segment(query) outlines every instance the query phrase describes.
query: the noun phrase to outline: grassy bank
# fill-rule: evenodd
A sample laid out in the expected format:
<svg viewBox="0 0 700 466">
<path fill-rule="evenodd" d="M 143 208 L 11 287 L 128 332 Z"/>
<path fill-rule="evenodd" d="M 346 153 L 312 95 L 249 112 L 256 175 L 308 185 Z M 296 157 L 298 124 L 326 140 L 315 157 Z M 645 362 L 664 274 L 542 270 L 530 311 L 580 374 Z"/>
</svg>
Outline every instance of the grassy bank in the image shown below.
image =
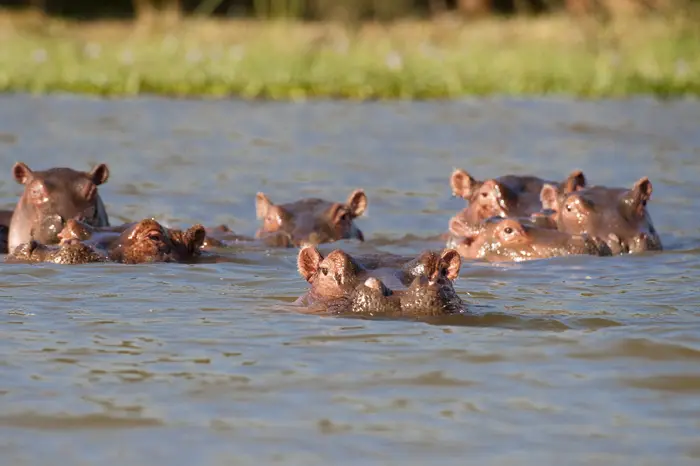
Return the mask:
<svg viewBox="0 0 700 466">
<path fill-rule="evenodd" d="M 0 91 L 26 91 L 37 93 L 60 91 L 107 95 L 133 95 L 141 93 L 184 96 L 239 96 L 247 98 L 293 99 L 323 97 L 363 99 L 372 98 L 434 98 L 493 94 L 520 95 L 565 94 L 584 97 L 601 97 L 646 94 L 661 96 L 700 95 L 700 28 L 697 21 L 681 16 L 671 19 L 658 18 L 617 21 L 606 26 L 564 18 L 493 20 L 465 23 L 451 21 L 403 22 L 388 26 L 373 24 L 350 28 L 334 24 L 312 24 L 241 21 L 187 20 L 175 26 L 144 28 L 128 23 L 77 23 L 0 20 Z"/>
</svg>

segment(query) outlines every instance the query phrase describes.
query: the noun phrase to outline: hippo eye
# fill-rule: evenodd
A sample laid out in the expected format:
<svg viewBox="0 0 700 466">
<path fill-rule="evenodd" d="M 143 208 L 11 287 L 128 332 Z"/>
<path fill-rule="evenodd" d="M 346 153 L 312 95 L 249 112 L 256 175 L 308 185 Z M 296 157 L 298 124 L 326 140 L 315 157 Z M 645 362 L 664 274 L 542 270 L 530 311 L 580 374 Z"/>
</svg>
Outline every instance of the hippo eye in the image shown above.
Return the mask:
<svg viewBox="0 0 700 466">
<path fill-rule="evenodd" d="M 159 233 L 161 232 L 152 232 L 148 234 L 147 238 L 150 240 L 155 242 L 162 241 L 162 235 Z"/>
<path fill-rule="evenodd" d="M 506 227 L 504 230 L 505 233 L 508 234 L 512 234 L 514 231 L 512 227 Z"/>
<path fill-rule="evenodd" d="M 488 193 L 487 192 L 484 192 L 480 193 L 480 194 L 482 198 L 486 198 L 488 197 Z"/>
<path fill-rule="evenodd" d="M 328 275 L 329 271 L 328 267 L 324 267 L 326 266 L 322 267 L 321 266 L 320 270 L 323 275 L 326 276 Z"/>
<path fill-rule="evenodd" d="M 572 212 L 572 210 L 573 210 L 571 205 L 569 204 L 566 205 L 566 209 L 568 212 Z"/>
</svg>

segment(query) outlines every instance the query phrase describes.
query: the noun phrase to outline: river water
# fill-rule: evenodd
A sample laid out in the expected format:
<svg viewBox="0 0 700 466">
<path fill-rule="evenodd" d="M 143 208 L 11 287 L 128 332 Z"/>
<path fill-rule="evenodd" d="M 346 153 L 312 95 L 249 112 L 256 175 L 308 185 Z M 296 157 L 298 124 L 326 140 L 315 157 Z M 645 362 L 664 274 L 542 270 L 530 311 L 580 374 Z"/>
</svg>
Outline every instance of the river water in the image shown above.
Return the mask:
<svg viewBox="0 0 700 466">
<path fill-rule="evenodd" d="M 650 176 L 654 190 L 649 209 L 666 248 L 665 252 L 612 258 L 576 257 L 497 265 L 465 261 L 456 286 L 475 316 L 442 322 L 355 319 L 298 314 L 289 304 L 307 288 L 295 269 L 296 250 L 235 247 L 228 253 L 233 261 L 213 264 L 92 265 L 78 266 L 0 264 L 0 463 L 5 464 L 160 464 L 177 465 L 288 464 L 517 464 L 694 465 L 700 463 L 700 219 L 700 104 L 696 101 L 659 102 L 649 99 L 591 102 L 557 99 L 527 100 L 495 99 L 442 102 L 349 103 L 277 103 L 156 99 L 108 100 L 62 96 L 40 97 L 0 96 L 0 208 L 13 208 L 21 189 L 9 175 L 13 162 L 22 160 L 35 170 L 60 165 L 84 170 L 99 162 L 108 162 L 112 174 L 100 189 L 113 223 L 153 217 L 171 226 L 227 224 L 238 233 L 253 234 L 256 228 L 254 197 L 261 190 L 277 203 L 312 195 L 343 201 L 354 188 L 364 187 L 370 200 L 367 214 L 357 222 L 368 242 L 362 245 L 346 241 L 323 247 L 417 253 L 429 245 L 420 239 L 446 231 L 448 218 L 465 204 L 450 195 L 449 175 L 458 166 L 480 178 L 511 173 L 531 173 L 559 180 L 575 168 L 584 169 L 590 183 L 629 186 L 642 176 Z"/>
</svg>

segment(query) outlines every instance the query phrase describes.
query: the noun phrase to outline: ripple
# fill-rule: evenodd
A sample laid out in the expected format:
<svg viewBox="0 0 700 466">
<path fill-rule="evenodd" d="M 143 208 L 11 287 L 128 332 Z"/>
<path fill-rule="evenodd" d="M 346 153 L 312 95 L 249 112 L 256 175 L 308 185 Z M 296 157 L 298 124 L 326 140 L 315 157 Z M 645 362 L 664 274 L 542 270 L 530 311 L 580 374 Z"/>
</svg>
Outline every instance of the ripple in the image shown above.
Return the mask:
<svg viewBox="0 0 700 466">
<path fill-rule="evenodd" d="M 133 417 L 121 417 L 104 414 L 88 414 L 80 416 L 62 415 L 56 415 L 50 416 L 37 413 L 28 412 L 14 415 L 0 415 L 0 425 L 6 427 L 43 430 L 80 430 L 103 429 L 126 429 L 146 427 L 157 427 L 163 425 L 162 421 L 157 419 Z"/>
</svg>

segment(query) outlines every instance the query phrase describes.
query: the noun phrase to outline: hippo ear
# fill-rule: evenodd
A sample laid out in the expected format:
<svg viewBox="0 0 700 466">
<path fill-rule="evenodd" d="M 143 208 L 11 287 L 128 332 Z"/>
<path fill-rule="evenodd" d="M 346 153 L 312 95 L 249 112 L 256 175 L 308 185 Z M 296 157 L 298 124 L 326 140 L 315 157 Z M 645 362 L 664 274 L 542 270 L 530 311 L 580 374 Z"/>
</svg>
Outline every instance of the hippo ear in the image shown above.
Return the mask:
<svg viewBox="0 0 700 466">
<path fill-rule="evenodd" d="M 653 189 L 651 181 L 646 176 L 637 181 L 625 197 L 625 200 L 628 204 L 637 214 L 641 214 L 647 203 L 650 200 Z"/>
<path fill-rule="evenodd" d="M 109 177 L 109 170 L 107 164 L 99 164 L 92 169 L 89 173 L 90 178 L 95 185 L 100 185 L 106 183 Z"/>
<path fill-rule="evenodd" d="M 453 195 L 466 199 L 470 199 L 475 192 L 477 191 L 481 183 L 472 177 L 469 173 L 462 169 L 455 169 L 452 174 L 450 179 Z"/>
<path fill-rule="evenodd" d="M 187 230 L 186 236 L 188 249 L 193 252 L 198 251 L 204 244 L 206 237 L 206 231 L 204 226 L 200 224 L 196 224 Z"/>
<path fill-rule="evenodd" d="M 441 259 L 447 267 L 447 271 L 446 275 L 449 279 L 454 281 L 459 275 L 460 270 L 461 266 L 461 257 L 458 252 L 454 249 L 445 249 L 441 255 Z"/>
<path fill-rule="evenodd" d="M 557 188 L 553 184 L 545 183 L 542 188 L 540 194 L 540 199 L 543 209 L 547 210 L 551 210 L 558 211 L 558 192 Z"/>
<path fill-rule="evenodd" d="M 351 193 L 347 201 L 347 204 L 351 212 L 353 217 L 358 217 L 362 215 L 365 211 L 367 207 L 368 203 L 367 197 L 365 193 L 362 189 L 357 189 Z"/>
<path fill-rule="evenodd" d="M 262 192 L 258 192 L 256 195 L 256 218 L 260 219 L 265 217 L 270 207 L 274 205 L 270 199 Z"/>
<path fill-rule="evenodd" d="M 323 257 L 316 247 L 312 246 L 305 246 L 300 250 L 297 261 L 298 270 L 301 276 L 309 283 L 318 269 Z"/>
<path fill-rule="evenodd" d="M 648 177 L 643 177 L 636 182 L 632 189 L 635 198 L 641 201 L 646 202 L 650 200 L 653 189 L 652 184 Z"/>
<path fill-rule="evenodd" d="M 22 162 L 16 162 L 12 169 L 13 176 L 17 183 L 22 184 L 26 184 L 33 176 L 33 172 L 27 165 Z"/>
<path fill-rule="evenodd" d="M 568 193 L 572 192 L 577 191 L 586 187 L 586 178 L 582 170 L 575 170 L 569 175 L 563 184 L 562 188 L 564 193 Z"/>
</svg>

